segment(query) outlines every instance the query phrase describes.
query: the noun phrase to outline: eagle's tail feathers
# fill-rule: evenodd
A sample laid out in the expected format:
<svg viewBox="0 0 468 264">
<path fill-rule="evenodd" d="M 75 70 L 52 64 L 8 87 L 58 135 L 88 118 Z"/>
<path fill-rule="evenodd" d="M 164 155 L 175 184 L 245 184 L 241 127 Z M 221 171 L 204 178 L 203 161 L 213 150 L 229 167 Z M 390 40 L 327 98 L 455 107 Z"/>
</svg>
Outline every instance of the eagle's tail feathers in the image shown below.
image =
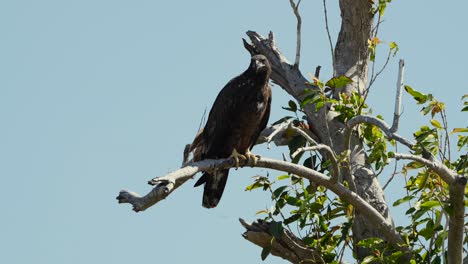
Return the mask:
<svg viewBox="0 0 468 264">
<path fill-rule="evenodd" d="M 197 181 L 194 185 L 194 187 L 197 187 L 205 183 L 206 182 L 206 178 L 208 177 L 207 175 L 209 174 L 205 173 L 197 180 Z"/>
<path fill-rule="evenodd" d="M 198 186 L 205 182 L 203 197 L 202 206 L 208 208 L 212 208 L 216 207 L 219 202 L 221 198 L 227 181 L 229 170 L 227 169 L 225 170 L 218 170 L 213 174 L 209 174 L 206 171 L 194 186 Z"/>
</svg>

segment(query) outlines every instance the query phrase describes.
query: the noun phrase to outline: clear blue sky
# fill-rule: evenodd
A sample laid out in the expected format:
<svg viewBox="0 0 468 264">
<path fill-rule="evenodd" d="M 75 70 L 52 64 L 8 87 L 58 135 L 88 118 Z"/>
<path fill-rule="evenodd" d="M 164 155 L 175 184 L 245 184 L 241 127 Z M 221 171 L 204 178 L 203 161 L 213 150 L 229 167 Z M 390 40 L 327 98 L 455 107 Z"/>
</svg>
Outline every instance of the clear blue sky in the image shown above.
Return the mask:
<svg viewBox="0 0 468 264">
<path fill-rule="evenodd" d="M 270 30 L 275 31 L 278 45 L 288 58 L 293 59 L 295 44 L 295 21 L 287 0 L 191 1 L 88 1 L 27 1 L 18 0 L 0 2 L 0 173 L 2 190 L 0 194 L 1 214 L 0 263 L 76 264 L 83 263 L 259 263 L 261 249 L 244 240 L 237 218 L 256 219 L 255 212 L 269 206 L 268 195 L 260 192 L 249 193 L 242 191 L 250 182 L 250 177 L 266 170 L 245 169 L 232 173 L 219 208 L 208 210 L 201 207 L 202 189 L 187 184 L 166 200 L 144 212 L 135 214 L 128 205 L 118 205 L 115 198 L 122 187 L 145 194 L 149 189 L 146 180 L 179 168 L 183 146 L 191 141 L 197 130 L 202 116 L 224 84 L 247 67 L 250 58 L 242 46 L 241 38 L 246 30 L 255 30 L 265 35 Z M 464 47 L 468 39 L 460 30 L 468 26 L 466 14 L 468 2 L 460 0 L 444 3 L 440 1 L 415 0 L 392 2 L 381 30 L 381 40 L 399 42 L 400 51 L 372 92 L 370 100 L 375 112 L 391 120 L 398 58 L 406 59 L 406 82 L 419 90 L 432 93 L 447 104 L 450 126 L 467 126 L 466 116 L 459 113 L 461 95 L 467 93 L 466 64 L 468 55 Z M 303 1 L 302 10 L 304 23 L 302 69 L 304 73 L 313 72 L 317 65 L 322 65 L 322 78 L 330 77 L 330 56 L 324 28 L 321 1 Z M 406 136 L 425 121 L 406 96 L 401 131 Z M 290 98 L 278 87 L 274 87 L 272 122 L 286 114 L 281 108 Z M 336 1 L 328 1 L 333 41 L 339 26 L 339 14 Z M 392 203 L 403 189 L 401 183 L 395 182 L 386 198 Z M 280 151 L 258 147 L 253 150 L 271 157 L 280 158 Z M 269 257 L 266 263 L 283 263 L 280 259 Z"/>
</svg>

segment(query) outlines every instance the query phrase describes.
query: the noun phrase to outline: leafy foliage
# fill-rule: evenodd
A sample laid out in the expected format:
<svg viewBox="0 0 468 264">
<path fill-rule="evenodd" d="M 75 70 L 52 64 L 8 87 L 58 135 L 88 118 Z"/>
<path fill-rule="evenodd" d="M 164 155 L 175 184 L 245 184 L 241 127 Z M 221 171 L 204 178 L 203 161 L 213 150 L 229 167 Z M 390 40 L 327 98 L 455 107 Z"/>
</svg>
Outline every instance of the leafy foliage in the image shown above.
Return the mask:
<svg viewBox="0 0 468 264">
<path fill-rule="evenodd" d="M 321 186 L 292 174 L 278 175 L 275 180 L 262 176 L 255 177 L 253 182 L 246 190 L 262 189 L 270 193 L 273 204 L 271 208 L 259 211 L 258 214 L 264 214 L 266 220 L 270 220 L 272 224 L 270 232 L 273 236 L 271 243 L 276 239 L 283 227 L 295 232 L 307 246 L 316 249 L 323 257 L 326 263 L 337 263 L 346 248 L 352 249 L 353 241 L 351 231 L 353 220 L 353 207 L 345 203 Z M 406 214 L 411 220 L 411 224 L 397 227 L 397 231 L 402 235 L 413 256 L 412 263 L 441 263 L 445 255 L 448 236 L 447 223 L 452 210 L 449 200 L 449 187 L 437 174 L 418 162 L 413 161 L 403 164 L 400 173 L 406 180 L 406 195 L 396 200 L 392 206 L 408 206 Z M 454 128 L 449 134 L 445 112 L 445 104 L 436 100 L 431 94 L 424 94 L 408 86 L 404 86 L 407 93 L 414 98 L 417 104 L 422 105 L 421 113 L 425 116 L 429 116 L 428 124 L 413 133 L 416 143 L 412 154 L 439 156 L 449 168 L 463 175 L 468 172 L 468 161 L 466 151 L 468 147 L 467 128 Z M 356 93 L 347 94 L 341 93 L 337 100 L 332 97 L 333 92 L 351 83 L 349 78 L 335 77 L 324 83 L 314 77 L 312 84 L 319 88 L 315 90 L 307 90 L 304 100 L 298 104 L 290 100 L 284 109 L 295 114 L 295 118 L 290 116 L 281 120 L 294 119 L 293 125 L 308 130 L 308 125 L 299 117 L 306 107 L 312 107 L 317 111 L 325 107 L 329 111 L 338 112 L 338 119 L 345 123 L 354 117 L 368 113 L 365 99 Z M 368 124 L 363 124 L 358 127 L 359 137 L 367 147 L 367 162 L 380 172 L 387 166 L 394 155 L 389 149 L 395 147 L 395 142 L 388 139 L 378 127 Z M 398 263 L 405 254 L 391 247 L 388 243 L 377 238 L 370 238 L 359 242 L 358 246 L 369 249 L 372 254 L 363 259 L 361 263 Z M 292 162 L 315 170 L 330 175 L 331 171 L 329 160 L 318 152 L 306 152 L 291 159 Z M 291 133 L 288 147 L 290 155 L 300 148 L 309 144 L 302 136 Z M 457 148 L 461 153 L 453 162 L 450 156 L 449 139 L 450 135 L 458 135 Z M 262 250 L 262 259 L 266 258 L 271 250 L 271 244 Z M 468 94 L 462 97 L 465 103 L 462 111 L 466 111 Z"/>
</svg>

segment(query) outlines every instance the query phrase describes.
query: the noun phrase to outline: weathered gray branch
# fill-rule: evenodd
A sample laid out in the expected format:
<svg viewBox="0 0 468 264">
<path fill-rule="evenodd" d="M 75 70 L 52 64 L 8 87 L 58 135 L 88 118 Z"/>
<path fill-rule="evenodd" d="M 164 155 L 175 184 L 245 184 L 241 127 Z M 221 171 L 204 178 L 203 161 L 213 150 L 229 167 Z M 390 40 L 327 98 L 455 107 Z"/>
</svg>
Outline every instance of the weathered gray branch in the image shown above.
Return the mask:
<svg viewBox="0 0 468 264">
<path fill-rule="evenodd" d="M 390 129 L 390 132 L 395 133 L 398 131 L 399 121 L 399 119 L 401 115 L 401 110 L 402 92 L 404 77 L 404 60 L 400 60 L 399 63 L 399 71 L 398 75 L 397 84 L 395 104 L 394 117 L 393 121 L 392 126 Z"/>
<path fill-rule="evenodd" d="M 121 191 L 116 199 L 121 203 L 128 203 L 132 205 L 135 212 L 143 211 L 164 199 L 176 189 L 194 176 L 198 172 L 212 169 L 214 167 L 232 167 L 232 160 L 204 160 L 199 162 L 190 164 L 180 169 L 161 177 L 152 179 L 148 183 L 151 185 L 157 185 L 149 193 L 144 196 L 140 196 L 139 194 L 125 190 Z"/>
<path fill-rule="evenodd" d="M 325 26 L 329 43 L 331 54 L 332 61 L 332 65 L 335 65 L 334 58 L 334 49 L 330 32 L 328 20 L 328 15 L 326 3 L 326 0 L 323 0 L 324 14 Z M 334 70 L 333 72 L 333 76 L 336 76 L 336 74 Z M 319 78 L 318 74 L 317 73 L 314 77 Z"/>
<path fill-rule="evenodd" d="M 297 37 L 296 42 L 296 55 L 295 59 L 294 68 L 298 69 L 299 67 L 300 60 L 301 46 L 301 29 L 302 21 L 301 17 L 299 13 L 299 6 L 302 0 L 298 0 L 297 4 L 294 3 L 294 0 L 289 0 L 292 9 L 297 20 L 297 24 L 296 33 Z"/>
<path fill-rule="evenodd" d="M 395 153 L 394 157 L 398 160 L 404 159 L 408 160 L 412 160 L 420 163 L 430 168 L 431 169 L 441 177 L 446 183 L 450 185 L 454 182 L 457 177 L 456 173 L 452 171 L 440 162 L 434 159 L 430 160 L 417 155 L 410 154 L 396 153 Z"/>
<path fill-rule="evenodd" d="M 292 263 L 302 263 L 306 264 L 321 263 L 325 263 L 325 262 L 319 253 L 315 249 L 309 248 L 300 240 L 296 238 L 296 236 L 286 229 L 283 230 L 280 236 L 275 237 L 269 232 L 271 223 L 270 223 L 260 219 L 253 223 L 248 223 L 242 219 L 239 219 L 241 223 L 246 230 L 243 234 L 243 237 L 247 240 L 263 248 L 267 247 L 271 245 L 271 254 L 287 260 Z M 271 243 L 272 239 L 273 239 L 273 243 Z"/>
<path fill-rule="evenodd" d="M 387 241 L 393 245 L 399 247 L 398 244 L 404 243 L 402 239 L 391 223 L 386 220 L 381 214 L 358 195 L 348 189 L 339 182 L 333 182 L 328 176 L 324 174 L 303 166 L 287 162 L 261 157 L 254 165 L 252 160 L 251 160 L 240 165 L 246 166 L 267 168 L 281 171 L 291 173 L 315 183 L 323 186 L 327 188 L 338 196 L 345 202 L 353 205 L 355 209 L 367 217 L 368 222 L 380 230 Z M 118 196 L 119 203 L 129 203 L 133 205 L 135 211 L 141 211 L 146 209 L 158 202 L 164 199 L 174 190 L 193 176 L 197 172 L 216 169 L 229 168 L 235 166 L 234 162 L 230 159 L 221 159 L 219 160 L 205 160 L 198 162 L 189 163 L 186 167 L 182 168 L 162 177 L 151 179 L 149 183 L 157 186 L 145 196 L 142 197 L 132 192 L 125 191 Z"/>
<path fill-rule="evenodd" d="M 327 154 L 327 158 L 331 161 L 332 165 L 332 176 L 331 180 L 334 182 L 337 182 L 340 176 L 340 170 L 338 161 L 335 154 L 329 146 L 322 144 L 312 146 L 299 148 L 290 156 L 294 159 L 297 155 L 306 151 L 323 151 Z"/>
<path fill-rule="evenodd" d="M 353 128 L 359 124 L 365 123 L 374 125 L 380 128 L 385 134 L 389 139 L 395 140 L 401 143 L 411 149 L 414 144 L 409 140 L 395 133 L 391 132 L 391 129 L 387 123 L 382 120 L 377 118 L 373 116 L 365 115 L 361 115 L 355 117 L 351 119 L 347 122 L 347 128 L 345 133 L 346 143 L 350 145 Z"/>
</svg>

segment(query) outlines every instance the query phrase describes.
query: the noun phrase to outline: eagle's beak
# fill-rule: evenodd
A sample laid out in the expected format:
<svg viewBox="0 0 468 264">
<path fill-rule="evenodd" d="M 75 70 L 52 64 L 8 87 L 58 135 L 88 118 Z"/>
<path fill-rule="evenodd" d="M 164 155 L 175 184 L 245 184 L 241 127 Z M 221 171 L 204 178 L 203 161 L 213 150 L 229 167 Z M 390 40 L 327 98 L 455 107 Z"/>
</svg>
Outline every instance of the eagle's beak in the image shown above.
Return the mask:
<svg viewBox="0 0 468 264">
<path fill-rule="evenodd" d="M 256 67 L 257 71 L 263 68 L 263 67 L 267 67 L 266 66 L 263 62 L 256 60 L 255 63 L 256 63 Z"/>
</svg>

